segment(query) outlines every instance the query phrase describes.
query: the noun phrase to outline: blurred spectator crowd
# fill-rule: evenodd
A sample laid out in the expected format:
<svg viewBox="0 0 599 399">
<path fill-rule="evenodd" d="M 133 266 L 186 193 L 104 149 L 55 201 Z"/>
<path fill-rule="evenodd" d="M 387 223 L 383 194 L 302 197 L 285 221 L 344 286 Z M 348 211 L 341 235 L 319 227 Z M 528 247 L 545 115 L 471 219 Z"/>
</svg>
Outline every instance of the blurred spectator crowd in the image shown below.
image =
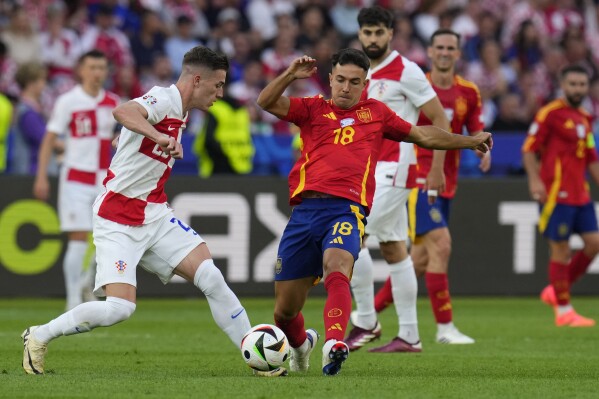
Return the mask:
<svg viewBox="0 0 599 399">
<path fill-rule="evenodd" d="M 13 104 L 12 127 L 18 122 L 14 116 L 22 103 L 33 102 L 30 81 L 38 82 L 40 114 L 47 119 L 56 97 L 76 84 L 75 67 L 80 54 L 96 47 L 106 53 L 111 63 L 111 71 L 106 87 L 126 100 L 139 96 L 155 85 L 168 86 L 178 77 L 184 53 L 193 46 L 203 44 L 227 54 L 231 62 L 226 88 L 227 96 L 248 109 L 255 148 L 253 174 L 287 174 L 293 161 L 290 126 L 256 108 L 255 100 L 266 83 L 284 69 L 297 56 L 307 54 L 319 60 L 318 71 L 313 79 L 295 82 L 288 94 L 294 96 L 329 95 L 328 77 L 330 56 L 341 47 L 359 47 L 357 16 L 360 8 L 377 4 L 392 10 L 396 17 L 392 47 L 427 70 L 427 40 L 437 28 L 451 28 L 462 35 L 463 54 L 459 73 L 479 86 L 484 104 L 485 127 L 493 132 L 525 132 L 538 108 L 559 94 L 559 70 L 567 64 L 579 64 L 587 68 L 592 78 L 591 93 L 584 106 L 599 116 L 599 0 L 176 0 L 3 0 L 0 4 L 0 90 Z M 190 138 L 202 131 L 205 117 L 199 112 L 191 115 L 186 133 Z M 0 141 L 8 140 L 9 173 L 12 143 L 24 139 L 12 137 L 23 132 L 9 127 L 10 134 L 0 134 Z M 0 130 L 6 118 L 0 108 Z"/>
</svg>

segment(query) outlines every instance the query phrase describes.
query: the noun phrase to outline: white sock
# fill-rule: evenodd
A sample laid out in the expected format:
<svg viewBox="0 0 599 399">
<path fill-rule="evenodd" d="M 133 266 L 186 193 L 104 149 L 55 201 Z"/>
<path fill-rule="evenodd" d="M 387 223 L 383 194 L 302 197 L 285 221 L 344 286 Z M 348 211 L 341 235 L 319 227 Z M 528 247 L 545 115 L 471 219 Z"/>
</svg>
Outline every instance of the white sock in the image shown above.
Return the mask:
<svg viewBox="0 0 599 399">
<path fill-rule="evenodd" d="M 557 311 L 558 315 L 561 315 L 566 313 L 573 309 L 572 305 L 570 304 L 566 304 L 568 305 L 558 305 L 557 307 Z"/>
<path fill-rule="evenodd" d="M 211 258 L 202 262 L 194 277 L 194 284 L 203 292 L 207 299 L 214 319 L 216 323 L 229 337 L 236 347 L 240 347 L 241 341 L 244 335 L 251 327 L 247 313 L 236 296 L 226 283 L 222 274 L 219 269 L 215 266 Z"/>
<path fill-rule="evenodd" d="M 438 323 L 437 326 L 438 332 L 439 334 L 443 334 L 450 331 L 451 330 L 455 329 L 453 322 L 448 322 L 450 323 Z"/>
<path fill-rule="evenodd" d="M 420 339 L 418 330 L 417 309 L 416 305 L 418 289 L 417 280 L 411 257 L 409 256 L 402 261 L 390 265 L 390 273 L 392 289 L 392 294 L 396 311 L 399 321 L 399 327 L 398 336 L 407 342 L 412 344 L 417 343 Z"/>
<path fill-rule="evenodd" d="M 107 327 L 128 319 L 133 313 L 136 307 L 135 303 L 116 297 L 107 297 L 105 301 L 100 301 L 83 303 L 61 315 L 55 319 L 35 330 L 34 335 L 37 340 L 46 343 L 60 336 L 65 336 L 80 333 L 88 332 L 97 327 Z"/>
<path fill-rule="evenodd" d="M 67 248 L 63 264 L 63 269 L 66 292 L 66 309 L 69 310 L 82 303 L 81 283 L 83 262 L 87 249 L 88 245 L 87 241 L 70 240 L 67 245 Z"/>
<path fill-rule="evenodd" d="M 366 329 L 374 329 L 377 320 L 374 302 L 374 290 L 373 271 L 374 265 L 370 254 L 368 248 L 363 248 L 359 253 L 359 257 L 355 263 L 351 282 L 351 286 L 356 304 L 357 318 L 356 323 L 358 327 Z"/>
</svg>

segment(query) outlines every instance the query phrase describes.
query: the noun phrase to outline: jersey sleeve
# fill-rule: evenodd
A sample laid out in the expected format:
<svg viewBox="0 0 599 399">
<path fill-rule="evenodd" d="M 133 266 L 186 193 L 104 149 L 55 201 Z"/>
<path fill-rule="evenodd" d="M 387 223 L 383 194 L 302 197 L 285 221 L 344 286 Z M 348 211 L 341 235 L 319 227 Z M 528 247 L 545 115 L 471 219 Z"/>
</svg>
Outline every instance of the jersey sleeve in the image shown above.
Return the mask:
<svg viewBox="0 0 599 399">
<path fill-rule="evenodd" d="M 381 103 L 381 111 L 383 115 L 383 136 L 388 139 L 395 141 L 404 141 L 411 131 L 412 125 L 400 117 L 386 105 Z"/>
<path fill-rule="evenodd" d="M 52 111 L 51 116 L 47 124 L 46 129 L 48 132 L 52 132 L 60 136 L 64 136 L 67 134 L 69 125 L 71 121 L 71 114 L 70 107 L 68 107 L 68 99 L 64 96 L 60 96 L 57 100 Z"/>
<path fill-rule="evenodd" d="M 426 103 L 435 97 L 436 97 L 436 93 L 427 79 L 425 75 L 418 65 L 412 62 L 407 62 L 401 77 L 401 82 L 403 91 L 409 101 L 419 108 Z"/>
<path fill-rule="evenodd" d="M 311 116 L 311 111 L 313 108 L 314 101 L 318 99 L 318 97 L 312 97 L 302 98 L 290 97 L 290 107 L 288 112 L 286 116 L 281 119 L 295 124 L 300 127 L 312 119 Z"/>
<path fill-rule="evenodd" d="M 171 107 L 170 100 L 168 97 L 160 87 L 154 87 L 149 92 L 142 96 L 131 100 L 138 103 L 145 109 L 148 114 L 148 122 L 153 125 L 157 124 L 165 118 L 168 112 Z"/>
<path fill-rule="evenodd" d="M 469 107 L 467 115 L 466 124 L 467 129 L 470 134 L 484 130 L 484 125 L 482 115 L 482 102 L 480 94 L 478 88 L 474 86 L 471 91 L 471 94 L 469 100 Z"/>
<path fill-rule="evenodd" d="M 527 137 L 524 143 L 522 148 L 522 152 L 529 152 L 538 153 L 543 147 L 546 141 L 548 131 L 547 126 L 548 120 L 550 117 L 549 115 L 541 117 L 540 112 L 536 115 L 535 119 L 529 128 Z"/>
</svg>

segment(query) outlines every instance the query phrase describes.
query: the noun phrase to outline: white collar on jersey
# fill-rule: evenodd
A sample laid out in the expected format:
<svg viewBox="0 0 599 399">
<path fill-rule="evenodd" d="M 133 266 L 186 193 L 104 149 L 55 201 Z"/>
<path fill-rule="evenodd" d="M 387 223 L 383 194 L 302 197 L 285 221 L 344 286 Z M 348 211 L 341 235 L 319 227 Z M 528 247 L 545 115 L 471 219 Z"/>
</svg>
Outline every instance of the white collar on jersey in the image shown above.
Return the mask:
<svg viewBox="0 0 599 399">
<path fill-rule="evenodd" d="M 175 100 L 172 105 L 173 105 L 174 109 L 173 109 L 177 114 L 182 115 L 182 98 L 181 94 L 179 90 L 175 84 L 170 84 L 172 85 L 167 88 L 172 92 L 172 99 Z M 187 116 L 187 114 L 183 116 L 183 120 L 185 120 Z"/>
<path fill-rule="evenodd" d="M 368 75 L 369 79 L 371 75 L 384 68 L 401 55 L 395 50 L 391 50 L 393 51 L 387 56 L 384 61 L 375 67 L 370 69 Z"/>
<path fill-rule="evenodd" d="M 75 87 L 82 95 L 90 98 L 97 102 L 101 101 L 104 97 L 105 95 L 105 91 L 102 87 L 96 97 L 92 96 L 86 92 L 83 88 L 81 84 L 77 84 Z"/>
</svg>

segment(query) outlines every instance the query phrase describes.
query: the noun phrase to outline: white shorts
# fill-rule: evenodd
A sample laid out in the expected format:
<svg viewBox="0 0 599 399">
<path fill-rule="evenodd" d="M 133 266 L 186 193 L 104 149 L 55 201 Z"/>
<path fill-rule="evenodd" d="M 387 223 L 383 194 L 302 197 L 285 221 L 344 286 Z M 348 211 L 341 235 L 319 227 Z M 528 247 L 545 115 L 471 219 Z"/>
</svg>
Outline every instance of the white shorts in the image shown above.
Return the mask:
<svg viewBox="0 0 599 399">
<path fill-rule="evenodd" d="M 173 276 L 175 267 L 194 249 L 205 241 L 192 228 L 179 221 L 172 212 L 162 218 L 148 224 L 140 226 L 129 226 L 110 221 L 94 214 L 93 238 L 96 249 L 97 268 L 94 292 L 95 296 L 105 296 L 103 286 L 112 283 L 124 283 L 136 287 L 136 269 L 138 264 L 149 272 L 157 275 L 164 284 L 168 283 Z"/>
<path fill-rule="evenodd" d="M 401 188 L 388 185 L 377 185 L 374 196 L 371 210 L 369 216 L 367 217 L 366 234 L 376 237 L 379 242 L 406 241 L 408 237 L 408 225 L 407 202 L 411 189 Z"/>
<path fill-rule="evenodd" d="M 59 183 L 58 196 L 58 209 L 61 231 L 65 232 L 82 231 L 92 231 L 93 224 L 92 223 L 92 206 L 97 196 L 103 191 L 103 187 L 94 185 L 90 185 L 61 179 Z"/>
</svg>

